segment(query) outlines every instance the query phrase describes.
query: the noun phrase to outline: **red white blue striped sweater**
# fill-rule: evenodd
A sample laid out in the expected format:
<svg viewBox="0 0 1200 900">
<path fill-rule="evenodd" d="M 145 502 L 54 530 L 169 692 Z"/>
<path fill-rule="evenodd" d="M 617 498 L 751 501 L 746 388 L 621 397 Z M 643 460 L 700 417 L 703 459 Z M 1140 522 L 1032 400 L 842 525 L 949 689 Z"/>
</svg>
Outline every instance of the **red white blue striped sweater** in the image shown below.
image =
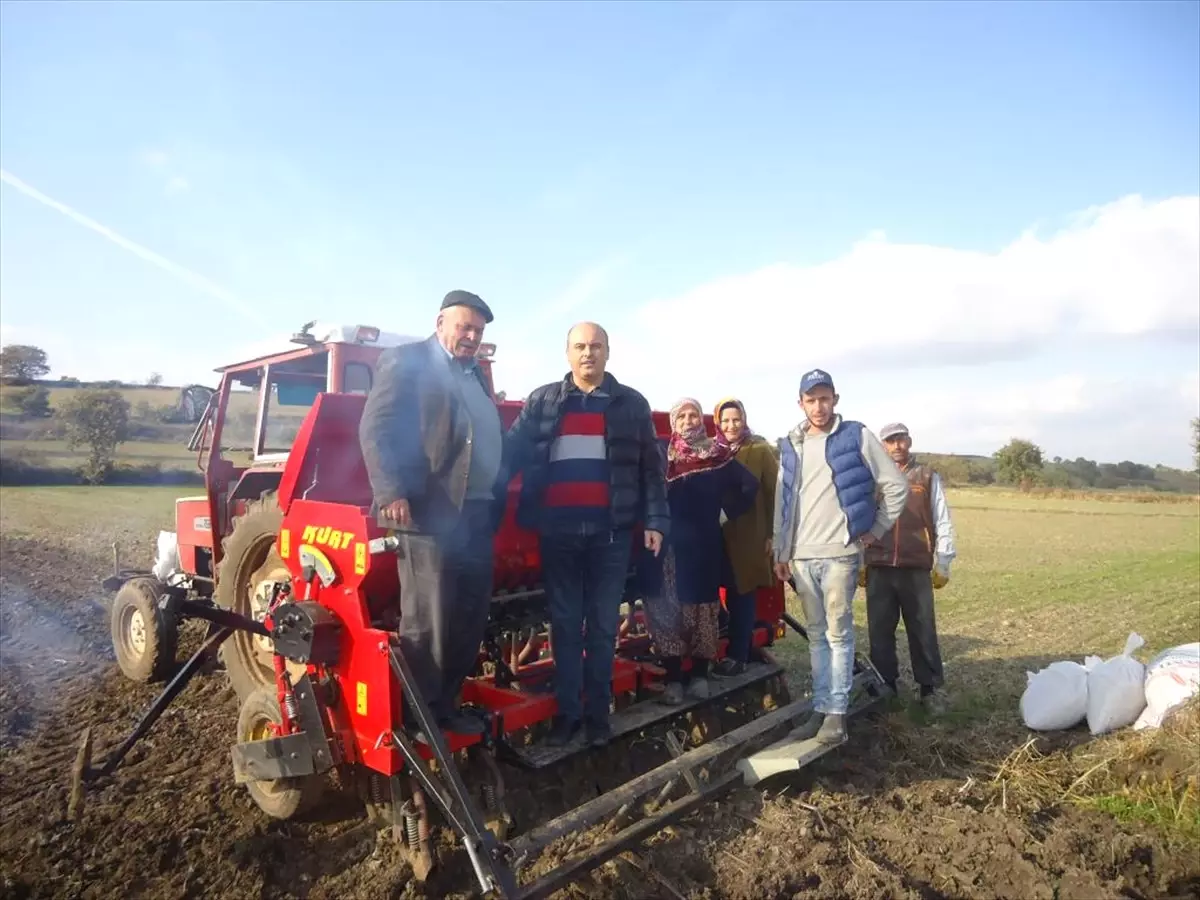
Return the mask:
<svg viewBox="0 0 1200 900">
<path fill-rule="evenodd" d="M 603 528 L 610 526 L 609 496 L 610 476 L 605 435 L 605 414 L 610 396 L 598 389 L 587 395 L 576 389 L 570 391 L 564 401 L 560 430 L 551 447 L 548 480 L 543 498 L 545 523 L 554 529 L 565 527 L 572 528 L 587 523 Z"/>
</svg>

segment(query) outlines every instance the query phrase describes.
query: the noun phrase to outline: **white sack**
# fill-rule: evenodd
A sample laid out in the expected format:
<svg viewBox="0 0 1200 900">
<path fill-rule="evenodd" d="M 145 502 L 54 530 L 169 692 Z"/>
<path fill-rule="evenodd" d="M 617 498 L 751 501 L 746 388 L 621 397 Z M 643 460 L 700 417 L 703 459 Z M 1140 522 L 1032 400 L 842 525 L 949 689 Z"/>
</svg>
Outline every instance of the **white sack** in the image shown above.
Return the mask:
<svg viewBox="0 0 1200 900">
<path fill-rule="evenodd" d="M 1087 719 L 1090 732 L 1097 735 L 1132 725 L 1146 706 L 1144 687 L 1145 666 L 1131 655 L 1145 643 L 1137 633 L 1130 633 L 1122 654 L 1089 666 L 1088 681 Z"/>
<path fill-rule="evenodd" d="M 1020 711 L 1026 727 L 1036 731 L 1052 731 L 1068 729 L 1080 723 L 1087 716 L 1088 696 L 1088 670 L 1082 665 L 1073 661 L 1057 661 L 1035 673 L 1027 672 L 1027 686 L 1020 700 Z"/>
<path fill-rule="evenodd" d="M 1160 727 L 1166 715 L 1200 692 L 1200 643 L 1190 643 L 1177 646 L 1161 652 L 1147 665 L 1144 684 L 1146 706 L 1134 724 L 1134 730 Z"/>
<path fill-rule="evenodd" d="M 170 575 L 179 569 L 180 564 L 176 532 L 160 531 L 157 540 L 157 555 L 152 571 L 155 577 L 161 582 L 165 583 Z"/>
</svg>

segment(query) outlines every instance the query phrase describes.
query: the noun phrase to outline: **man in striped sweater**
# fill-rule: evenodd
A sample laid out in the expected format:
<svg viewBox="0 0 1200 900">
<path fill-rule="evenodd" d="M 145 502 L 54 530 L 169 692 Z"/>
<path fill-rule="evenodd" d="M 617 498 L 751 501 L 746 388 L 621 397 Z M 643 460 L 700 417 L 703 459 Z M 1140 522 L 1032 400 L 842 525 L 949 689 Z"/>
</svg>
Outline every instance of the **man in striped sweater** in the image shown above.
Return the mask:
<svg viewBox="0 0 1200 900">
<path fill-rule="evenodd" d="M 569 330 L 566 351 L 571 370 L 562 380 L 539 387 L 529 397 L 507 437 L 506 455 L 510 473 L 524 475 L 517 517 L 520 526 L 538 531 L 543 579 L 548 600 L 556 675 L 555 684 L 558 713 L 548 742 L 565 746 L 585 724 L 590 745 L 603 747 L 610 738 L 609 713 L 613 656 L 621 604 L 631 563 L 633 531 L 641 523 L 646 547 L 657 554 L 669 524 L 665 487 L 665 461 L 657 441 L 649 405 L 640 393 L 618 382 L 606 369 L 609 349 L 607 332 L 595 323 L 582 323 Z"/>
</svg>

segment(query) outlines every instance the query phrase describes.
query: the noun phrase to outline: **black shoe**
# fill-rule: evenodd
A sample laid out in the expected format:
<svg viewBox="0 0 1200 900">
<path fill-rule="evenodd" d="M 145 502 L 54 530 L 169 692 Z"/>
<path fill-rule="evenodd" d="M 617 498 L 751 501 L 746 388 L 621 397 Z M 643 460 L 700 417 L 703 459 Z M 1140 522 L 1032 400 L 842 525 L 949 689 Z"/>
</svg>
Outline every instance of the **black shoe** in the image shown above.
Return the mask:
<svg viewBox="0 0 1200 900">
<path fill-rule="evenodd" d="M 546 740 L 547 745 L 553 747 L 564 747 L 572 741 L 581 728 L 581 723 L 577 721 L 569 721 L 557 716 Z"/>
<path fill-rule="evenodd" d="M 721 678 L 726 678 L 735 677 L 745 673 L 747 667 L 746 663 L 727 657 L 723 659 L 712 668 L 711 673 L 714 677 Z"/>
<path fill-rule="evenodd" d="M 613 735 L 612 729 L 608 722 L 601 723 L 589 722 L 586 730 L 588 747 L 595 749 L 599 749 L 607 746 L 612 739 Z"/>
</svg>

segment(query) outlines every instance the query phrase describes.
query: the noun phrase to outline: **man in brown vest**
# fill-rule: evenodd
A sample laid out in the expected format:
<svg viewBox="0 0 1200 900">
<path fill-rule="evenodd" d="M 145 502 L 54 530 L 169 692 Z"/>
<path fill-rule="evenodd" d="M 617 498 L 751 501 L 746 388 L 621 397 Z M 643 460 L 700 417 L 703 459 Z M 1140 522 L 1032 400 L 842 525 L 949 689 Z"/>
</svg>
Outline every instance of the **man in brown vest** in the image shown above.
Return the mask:
<svg viewBox="0 0 1200 900">
<path fill-rule="evenodd" d="M 893 423 L 880 430 L 879 437 L 909 482 L 910 489 L 904 510 L 885 536 L 865 549 L 868 629 L 871 661 L 894 694 L 897 689 L 898 672 L 896 629 L 901 616 L 905 624 L 914 677 L 919 686 L 922 705 L 931 712 L 940 712 L 942 707 L 936 692 L 944 683 L 934 612 L 934 590 L 948 583 L 950 565 L 955 556 L 954 531 L 940 476 L 911 457 L 911 437 L 905 424 Z"/>
</svg>

